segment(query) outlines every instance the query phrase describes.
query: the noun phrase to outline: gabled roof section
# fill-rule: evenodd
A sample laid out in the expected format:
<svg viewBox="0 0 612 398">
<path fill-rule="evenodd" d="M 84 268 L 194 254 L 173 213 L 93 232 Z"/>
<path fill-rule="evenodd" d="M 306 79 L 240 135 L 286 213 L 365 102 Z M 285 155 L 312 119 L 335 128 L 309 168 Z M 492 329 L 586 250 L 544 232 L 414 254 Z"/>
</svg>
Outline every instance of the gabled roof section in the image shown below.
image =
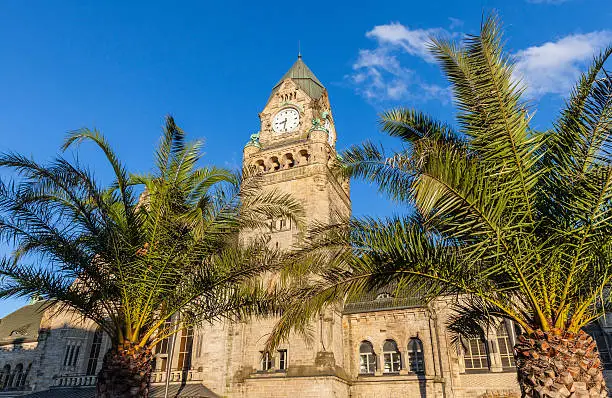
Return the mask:
<svg viewBox="0 0 612 398">
<path fill-rule="evenodd" d="M 45 306 L 49 304 L 47 301 L 41 301 L 27 305 L 0 319 L 0 345 L 19 343 L 32 342 L 37 341 L 41 322 L 44 312 Z"/>
<path fill-rule="evenodd" d="M 289 78 L 293 80 L 297 84 L 299 88 L 306 92 L 312 99 L 319 99 L 323 93 L 325 89 L 323 85 L 310 69 L 303 61 L 301 55 L 298 55 L 298 59 L 289 70 L 274 87 L 272 91 L 272 94 L 278 90 L 283 81 Z"/>
</svg>

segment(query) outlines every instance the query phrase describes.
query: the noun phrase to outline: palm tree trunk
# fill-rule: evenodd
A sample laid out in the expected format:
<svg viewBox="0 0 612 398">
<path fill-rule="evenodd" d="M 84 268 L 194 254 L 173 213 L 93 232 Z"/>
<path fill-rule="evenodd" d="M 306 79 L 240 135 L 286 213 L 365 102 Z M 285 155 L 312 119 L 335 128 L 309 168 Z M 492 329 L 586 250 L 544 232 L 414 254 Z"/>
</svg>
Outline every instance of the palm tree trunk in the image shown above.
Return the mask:
<svg viewBox="0 0 612 398">
<path fill-rule="evenodd" d="M 554 329 L 547 332 L 538 330 L 528 335 L 521 335 L 515 349 L 517 360 L 518 381 L 521 387 L 523 397 L 534 398 L 596 397 L 601 398 L 608 397 L 608 390 L 603 376 L 601 363 L 595 340 L 585 332 L 572 333 Z"/>
<path fill-rule="evenodd" d="M 149 398 L 149 385 L 153 364 L 153 356 L 150 348 L 141 348 L 134 344 L 129 343 L 125 343 L 121 346 L 111 348 L 104 358 L 102 366 L 98 376 L 96 388 L 98 398 L 125 398 L 130 397 Z"/>
</svg>

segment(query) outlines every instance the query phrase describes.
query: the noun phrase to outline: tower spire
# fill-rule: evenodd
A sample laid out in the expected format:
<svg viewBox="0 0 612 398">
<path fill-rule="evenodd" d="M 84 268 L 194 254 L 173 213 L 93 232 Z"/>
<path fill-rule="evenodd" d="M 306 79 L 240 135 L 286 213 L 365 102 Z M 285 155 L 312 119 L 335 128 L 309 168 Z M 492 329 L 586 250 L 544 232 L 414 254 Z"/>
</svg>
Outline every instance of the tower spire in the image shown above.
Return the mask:
<svg viewBox="0 0 612 398">
<path fill-rule="evenodd" d="M 298 59 L 301 59 L 302 58 L 301 51 L 301 44 L 299 39 L 298 42 Z"/>
</svg>

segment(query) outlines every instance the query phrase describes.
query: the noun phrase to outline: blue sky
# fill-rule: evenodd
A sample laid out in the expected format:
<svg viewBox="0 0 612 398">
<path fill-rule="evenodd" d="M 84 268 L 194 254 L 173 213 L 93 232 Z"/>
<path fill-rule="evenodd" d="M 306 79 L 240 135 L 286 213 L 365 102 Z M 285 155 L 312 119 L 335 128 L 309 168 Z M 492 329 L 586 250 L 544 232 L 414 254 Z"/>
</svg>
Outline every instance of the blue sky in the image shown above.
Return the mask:
<svg viewBox="0 0 612 398">
<path fill-rule="evenodd" d="M 530 85 L 528 96 L 538 110 L 533 125 L 545 129 L 552 121 L 576 75 L 600 48 L 612 42 L 612 3 L 608 0 L 570 0 L 358 1 L 297 2 L 283 1 L 215 2 L 109 1 L 101 2 L 4 0 L 0 4 L 0 151 L 17 151 L 42 161 L 53 158 L 67 131 L 83 127 L 98 128 L 105 134 L 132 171 L 147 171 L 151 164 L 153 148 L 158 139 L 164 115 L 171 114 L 192 137 L 206 138 L 206 162 L 234 168 L 240 166 L 244 142 L 259 128 L 258 117 L 274 84 L 295 61 L 299 40 L 304 60 L 329 90 L 341 149 L 369 138 L 396 145 L 377 131 L 377 112 L 398 105 L 418 108 L 452 123 L 453 109 L 447 84 L 426 50 L 425 42 L 432 34 L 458 38 L 464 33 L 477 33 L 483 14 L 497 9 L 505 25 L 507 50 L 516 56 L 519 74 Z M 403 211 L 379 196 L 373 188 L 360 183 L 352 184 L 353 214 L 383 216 Z M 84 147 L 78 158 L 91 167 L 102 181 L 108 180 L 110 173 L 97 152 Z M 0 317 L 22 305 L 22 300 L 0 301 Z"/>
</svg>

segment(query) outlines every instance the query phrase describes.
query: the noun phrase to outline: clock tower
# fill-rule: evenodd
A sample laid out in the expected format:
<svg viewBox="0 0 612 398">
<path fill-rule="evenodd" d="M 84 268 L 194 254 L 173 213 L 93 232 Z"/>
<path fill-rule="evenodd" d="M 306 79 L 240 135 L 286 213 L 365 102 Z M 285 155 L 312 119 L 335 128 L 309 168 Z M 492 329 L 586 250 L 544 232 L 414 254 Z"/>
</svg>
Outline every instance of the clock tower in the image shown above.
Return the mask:
<svg viewBox="0 0 612 398">
<path fill-rule="evenodd" d="M 305 209 L 306 226 L 328 224 L 350 216 L 351 210 L 348 180 L 333 172 L 333 165 L 337 157 L 336 148 L 336 131 L 328 91 L 303 61 L 300 55 L 294 64 L 273 88 L 265 106 L 260 115 L 260 129 L 245 146 L 243 163 L 244 167 L 255 170 L 260 173 L 263 181 L 263 189 L 274 189 L 291 194 L 295 199 L 300 200 Z M 297 243 L 298 231 L 288 220 L 271 220 L 269 232 L 271 244 L 287 249 Z"/>
</svg>

